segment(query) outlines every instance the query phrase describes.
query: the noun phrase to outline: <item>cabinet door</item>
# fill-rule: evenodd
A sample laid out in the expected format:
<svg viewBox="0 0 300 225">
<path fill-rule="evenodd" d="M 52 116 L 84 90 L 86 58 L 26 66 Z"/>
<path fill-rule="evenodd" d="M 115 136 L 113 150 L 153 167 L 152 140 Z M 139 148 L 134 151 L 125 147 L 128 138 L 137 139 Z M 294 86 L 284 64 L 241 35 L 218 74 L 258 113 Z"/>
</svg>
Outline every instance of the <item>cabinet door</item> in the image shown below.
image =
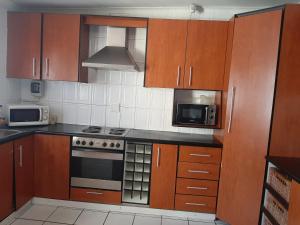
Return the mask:
<svg viewBox="0 0 300 225">
<path fill-rule="evenodd" d="M 33 140 L 33 136 L 29 136 L 15 141 L 14 144 L 15 167 L 15 182 L 16 204 L 17 210 L 30 200 L 34 195 L 34 159 Z"/>
<path fill-rule="evenodd" d="M 41 27 L 42 15 L 39 13 L 23 13 L 9 12 L 7 18 L 8 33 L 7 34 L 7 76 L 10 77 L 30 79 L 40 79 L 40 75 L 41 71 L 40 67 L 41 53 Z"/>
<path fill-rule="evenodd" d="M 150 207 L 154 208 L 169 209 L 174 209 L 175 196 L 176 176 L 177 162 L 178 148 L 176 145 L 154 144 L 153 149 L 152 169 L 151 176 L 151 182 L 150 203 Z"/>
<path fill-rule="evenodd" d="M 35 196 L 39 197 L 68 200 L 69 198 L 69 183 L 70 147 L 70 137 L 66 136 L 50 135 L 35 135 L 34 139 L 35 181 Z"/>
<path fill-rule="evenodd" d="M 80 66 L 79 63 L 79 52 L 80 30 L 80 15 L 72 15 L 50 14 L 45 14 L 43 21 L 43 79 L 50 80 L 78 81 L 79 71 Z"/>
<path fill-rule="evenodd" d="M 150 19 L 148 25 L 147 50 L 146 65 L 146 69 L 145 86 L 148 87 L 174 88 L 178 88 L 183 87 L 183 81 L 185 61 L 186 44 L 187 32 L 187 21 L 183 20 L 172 20 Z"/>
<path fill-rule="evenodd" d="M 227 39 L 228 21 L 189 21 L 188 27 L 188 31 L 185 74 L 184 81 L 184 88 L 193 89 L 222 90 L 223 88 L 223 84 L 225 65 Z"/>
<path fill-rule="evenodd" d="M 267 12 L 238 17 L 235 19 L 235 23 L 232 56 L 229 85 L 228 106 L 226 118 L 226 131 L 223 144 L 222 163 L 217 212 L 217 217 L 227 222 L 232 225 L 239 225 L 243 224 L 252 225 L 258 224 L 263 185 L 265 170 L 265 157 L 267 153 L 273 101 L 275 83 L 282 10 L 276 10 Z"/>
<path fill-rule="evenodd" d="M 14 209 L 13 202 L 13 145 L 12 143 L 9 143 L 5 144 L 1 144 L 0 147 L 0 184 L 1 182 L 0 189 L 0 221 L 7 217 L 8 216 L 12 213 Z"/>
</svg>

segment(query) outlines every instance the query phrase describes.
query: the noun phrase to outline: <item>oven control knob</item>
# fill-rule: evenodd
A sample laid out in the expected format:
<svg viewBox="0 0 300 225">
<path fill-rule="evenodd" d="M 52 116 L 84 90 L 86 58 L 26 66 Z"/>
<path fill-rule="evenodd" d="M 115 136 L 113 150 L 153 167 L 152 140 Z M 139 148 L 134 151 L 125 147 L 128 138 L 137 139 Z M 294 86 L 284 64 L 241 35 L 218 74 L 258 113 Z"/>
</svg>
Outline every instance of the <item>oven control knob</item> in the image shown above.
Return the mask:
<svg viewBox="0 0 300 225">
<path fill-rule="evenodd" d="M 81 141 L 80 143 L 80 140 L 77 140 L 76 143 L 78 145 L 80 145 Z"/>
<path fill-rule="evenodd" d="M 86 145 L 86 141 L 82 141 L 82 145 Z"/>
<path fill-rule="evenodd" d="M 89 143 L 90 146 L 93 146 L 94 144 L 93 140 L 92 142 L 91 140 Z"/>
<path fill-rule="evenodd" d="M 111 142 L 110 147 L 114 147 L 115 145 L 116 144 L 112 143 Z"/>
<path fill-rule="evenodd" d="M 105 142 L 103 142 L 102 146 L 105 147 L 107 146 L 107 143 Z"/>
<path fill-rule="evenodd" d="M 118 149 L 120 147 L 120 143 L 117 143 L 116 146 Z"/>
</svg>

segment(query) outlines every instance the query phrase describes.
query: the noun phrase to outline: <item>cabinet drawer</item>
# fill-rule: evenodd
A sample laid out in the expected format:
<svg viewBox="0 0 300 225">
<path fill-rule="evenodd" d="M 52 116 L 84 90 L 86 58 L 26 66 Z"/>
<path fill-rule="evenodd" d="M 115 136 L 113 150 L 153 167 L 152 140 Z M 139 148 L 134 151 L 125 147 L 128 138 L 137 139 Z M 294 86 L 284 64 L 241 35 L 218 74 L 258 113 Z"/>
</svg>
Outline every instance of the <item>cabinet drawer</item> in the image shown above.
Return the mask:
<svg viewBox="0 0 300 225">
<path fill-rule="evenodd" d="M 177 178 L 176 193 L 179 194 L 197 195 L 212 196 L 217 196 L 218 184 L 218 182 L 216 181 L 201 180 L 191 179 Z"/>
<path fill-rule="evenodd" d="M 190 211 L 200 212 L 211 213 L 215 213 L 216 207 L 216 197 L 197 196 L 187 195 L 183 195 L 177 194 L 175 198 L 175 209 L 177 210 Z"/>
<path fill-rule="evenodd" d="M 193 163 L 179 162 L 178 165 L 178 172 L 177 176 L 183 178 L 203 179 L 210 180 L 219 180 L 219 165 L 213 164 L 207 164 Z"/>
<path fill-rule="evenodd" d="M 71 188 L 71 195 L 70 199 L 75 201 L 92 202 L 99 203 L 116 204 L 120 204 L 121 202 L 121 192 L 115 191 L 111 191 L 95 189 L 75 188 Z"/>
<path fill-rule="evenodd" d="M 182 162 L 188 162 L 201 163 L 220 164 L 221 162 L 221 148 L 211 148 L 205 147 L 185 146 L 180 146 L 180 150 L 179 161 Z"/>
</svg>

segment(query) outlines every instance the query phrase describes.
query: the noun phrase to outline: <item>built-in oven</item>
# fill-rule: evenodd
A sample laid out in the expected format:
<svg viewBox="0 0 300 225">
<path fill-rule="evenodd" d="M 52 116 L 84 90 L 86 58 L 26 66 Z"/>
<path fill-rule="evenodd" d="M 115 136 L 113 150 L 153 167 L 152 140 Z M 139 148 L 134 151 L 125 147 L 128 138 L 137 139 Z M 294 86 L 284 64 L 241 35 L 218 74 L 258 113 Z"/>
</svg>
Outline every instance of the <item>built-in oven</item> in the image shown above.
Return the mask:
<svg viewBox="0 0 300 225">
<path fill-rule="evenodd" d="M 120 140 L 95 138 L 73 137 L 72 144 L 71 169 L 71 187 L 79 187 L 100 189 L 115 190 L 122 190 L 122 185 L 124 166 L 124 140 Z"/>
</svg>

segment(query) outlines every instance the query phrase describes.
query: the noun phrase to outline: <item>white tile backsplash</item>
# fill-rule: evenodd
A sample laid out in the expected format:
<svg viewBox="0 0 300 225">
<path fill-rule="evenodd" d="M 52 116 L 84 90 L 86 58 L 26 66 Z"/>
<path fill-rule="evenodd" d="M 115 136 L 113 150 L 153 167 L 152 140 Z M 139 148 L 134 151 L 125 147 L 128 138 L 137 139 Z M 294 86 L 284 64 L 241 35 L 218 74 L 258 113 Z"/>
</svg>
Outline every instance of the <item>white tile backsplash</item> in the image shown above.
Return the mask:
<svg viewBox="0 0 300 225">
<path fill-rule="evenodd" d="M 119 127 L 168 131 L 174 131 L 211 134 L 212 130 L 184 128 L 172 127 L 172 118 L 174 89 L 144 88 L 144 72 L 134 72 L 112 71 L 89 69 L 89 83 L 85 84 L 72 82 L 60 82 L 46 81 L 45 97 L 41 98 L 41 102 L 50 105 L 51 114 L 57 115 L 59 122 L 75 124 Z M 145 59 L 146 35 L 146 29 L 142 28 L 136 29 L 129 29 L 129 49 L 141 67 L 144 65 Z M 90 55 L 94 53 L 106 44 L 106 34 L 107 28 L 93 26 L 90 30 Z M 30 81 L 22 81 L 22 99 L 39 100 L 31 96 L 29 89 Z"/>
</svg>

